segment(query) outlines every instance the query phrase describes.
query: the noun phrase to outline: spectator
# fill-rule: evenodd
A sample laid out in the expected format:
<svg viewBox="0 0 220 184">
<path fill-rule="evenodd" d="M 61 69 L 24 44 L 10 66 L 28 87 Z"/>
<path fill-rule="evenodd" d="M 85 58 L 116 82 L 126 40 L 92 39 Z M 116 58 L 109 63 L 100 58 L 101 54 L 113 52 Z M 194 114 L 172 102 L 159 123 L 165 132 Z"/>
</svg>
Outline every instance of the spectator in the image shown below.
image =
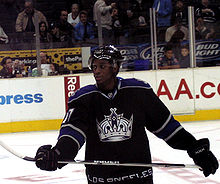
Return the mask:
<svg viewBox="0 0 220 184">
<path fill-rule="evenodd" d="M 179 62 L 181 68 L 186 68 L 190 67 L 190 62 L 189 49 L 188 45 L 183 45 L 181 48 L 181 56 Z"/>
<path fill-rule="evenodd" d="M 182 33 L 183 31 L 184 37 L 181 39 L 186 40 L 188 39 L 188 28 L 186 28 L 186 27 L 182 25 L 181 20 L 182 19 L 176 18 L 175 23 L 174 25 L 168 28 L 167 29 L 165 35 L 165 41 L 168 42 L 170 41 L 175 32 L 177 32 L 179 29 Z"/>
<path fill-rule="evenodd" d="M 41 64 L 50 64 L 50 63 L 48 59 L 50 57 L 48 57 L 46 52 L 42 51 L 40 53 Z"/>
<path fill-rule="evenodd" d="M 136 1 L 135 2 L 134 1 L 132 5 L 132 2 L 129 7 L 130 8 L 126 10 L 126 13 L 128 21 L 129 26 L 134 28 L 135 27 L 139 26 L 139 13 L 140 9 Z M 141 19 L 144 19 L 143 15 Z M 144 21 L 145 23 L 145 20 Z"/>
<path fill-rule="evenodd" d="M 197 17 L 196 23 L 195 34 L 197 40 L 206 40 L 211 39 L 215 37 L 215 33 L 213 29 L 209 30 L 211 29 L 207 28 L 202 17 Z"/>
<path fill-rule="evenodd" d="M 184 33 L 180 30 L 177 30 L 172 36 L 170 40 L 167 44 L 172 47 L 172 50 L 174 54 L 174 56 L 179 62 L 181 55 L 181 44 L 184 37 Z"/>
<path fill-rule="evenodd" d="M 0 43 L 8 43 L 9 41 L 8 37 L 4 31 L 1 25 L 0 27 Z"/>
<path fill-rule="evenodd" d="M 143 39 L 142 35 L 146 35 L 143 37 L 147 39 L 147 38 L 146 34 L 149 33 L 146 26 L 149 17 L 146 19 L 149 9 L 146 8 L 151 4 L 150 8 L 151 6 L 152 8 L 152 0 L 148 1 L 130 0 L 122 0 L 124 1 L 120 1 L 117 3 L 118 7 L 118 17 L 121 25 L 120 42 L 119 44 L 122 44 L 139 43 L 140 39 L 145 42 L 147 40 Z"/>
<path fill-rule="evenodd" d="M 157 18 L 157 22 L 158 40 L 159 40 L 163 42 L 165 37 L 165 32 L 168 27 L 171 26 L 171 22 L 172 8 L 172 1 L 170 0 L 154 0 L 153 7 L 154 8 L 155 8 Z"/>
<path fill-rule="evenodd" d="M 73 26 L 69 23 L 67 21 L 68 14 L 67 10 L 64 10 L 64 9 L 60 11 L 60 17 L 58 21 L 57 22 L 57 27 L 59 28 L 59 32 L 61 41 L 72 41 Z"/>
<path fill-rule="evenodd" d="M 172 1 L 170 0 L 154 0 L 153 7 L 153 9 L 154 7 L 157 14 L 157 26 L 160 27 L 167 27 L 171 25 L 172 6 Z"/>
<path fill-rule="evenodd" d="M 158 64 L 158 68 L 161 69 L 173 69 L 180 68 L 179 62 L 174 56 L 172 48 L 170 45 L 166 45 L 165 47 L 164 56 L 160 58 L 159 57 Z"/>
<path fill-rule="evenodd" d="M 177 0 L 175 4 L 174 8 L 172 12 L 171 21 L 173 20 L 174 22 L 177 18 L 181 21 L 182 25 L 187 26 L 188 22 L 188 10 L 183 1 L 181 0 Z"/>
<path fill-rule="evenodd" d="M 112 22 L 112 28 L 114 33 L 115 43 L 118 44 L 119 44 L 119 39 L 122 34 L 122 26 L 119 19 L 119 12 L 118 8 L 113 8 L 111 12 Z"/>
<path fill-rule="evenodd" d="M 75 26 L 75 25 L 79 23 L 80 20 L 79 15 L 79 4 L 75 3 L 73 5 L 72 3 L 71 9 L 71 13 L 68 14 L 68 18 L 67 19 L 68 23 L 70 23 L 74 28 Z"/>
<path fill-rule="evenodd" d="M 46 52 L 42 51 L 40 53 L 41 67 L 43 77 L 44 76 L 48 76 L 51 71 L 50 64 L 52 64 L 48 61 L 48 57 Z M 31 66 L 32 72 L 32 76 L 38 76 L 38 74 L 37 63 L 35 63 Z"/>
<path fill-rule="evenodd" d="M 74 37 L 76 41 L 85 41 L 90 40 L 95 38 L 94 31 L 94 27 L 92 23 L 88 22 L 88 17 L 87 17 L 88 15 L 86 11 L 82 11 L 79 13 L 80 21 L 75 27 L 74 32 Z"/>
<path fill-rule="evenodd" d="M 2 59 L 1 64 L 3 67 L 1 71 L 0 72 L 0 78 L 12 78 L 16 76 L 13 74 L 13 62 L 11 57 L 6 57 Z"/>
<path fill-rule="evenodd" d="M 209 1 L 210 0 L 201 0 L 201 1 L 195 9 L 195 13 L 196 17 L 203 17 L 204 22 L 205 26 L 213 32 L 214 32 L 216 24 L 216 18 L 217 12 L 218 10 L 216 6 L 211 4 Z"/>
<path fill-rule="evenodd" d="M 40 42 L 45 43 L 46 42 L 50 42 L 51 38 L 50 40 L 50 35 L 48 31 L 48 28 L 46 22 L 43 21 L 39 23 L 39 30 L 40 38 Z"/>
<path fill-rule="evenodd" d="M 59 65 L 55 63 L 51 63 L 50 66 L 50 72 L 47 74 L 50 76 L 59 75 Z"/>
<path fill-rule="evenodd" d="M 147 24 L 145 19 L 144 16 L 139 16 L 138 18 L 138 22 L 139 22 L 138 26 L 143 27 L 141 26 L 146 26 Z"/>
<path fill-rule="evenodd" d="M 46 52 L 42 51 L 41 50 L 40 55 L 41 64 L 48 64 L 51 62 L 48 61 L 48 57 Z M 31 69 L 36 68 L 37 67 L 37 63 L 33 63 L 31 67 Z"/>
<path fill-rule="evenodd" d="M 126 0 L 122 1 L 118 3 L 119 15 L 120 21 L 123 27 L 124 26 L 129 26 L 129 20 L 136 18 L 136 20 L 138 19 L 140 12 L 140 8 L 139 3 L 135 0 Z"/>
<path fill-rule="evenodd" d="M 49 34 L 50 32 L 50 38 L 52 42 L 61 42 L 60 31 L 58 27 L 56 22 L 52 22 L 50 25 L 49 31 L 50 29 Z"/>
<path fill-rule="evenodd" d="M 87 11 L 88 15 L 88 19 L 91 23 L 93 20 L 93 7 L 96 0 L 77 0 L 77 2 L 80 6 L 80 9 Z"/>
<path fill-rule="evenodd" d="M 102 29 L 102 33 L 103 41 L 104 45 L 109 44 L 115 43 L 114 42 L 112 26 L 112 19 L 110 11 L 111 9 L 116 7 L 116 3 L 111 3 L 108 7 L 106 3 L 107 0 L 97 0 L 94 5 L 93 11 L 94 21 L 96 24 L 97 27 L 98 25 L 98 17 L 100 14 L 100 21 Z"/>
<path fill-rule="evenodd" d="M 139 23 L 138 17 L 135 11 L 130 9 L 128 9 L 126 13 L 127 18 L 126 16 L 128 22 L 127 24 L 128 28 L 125 33 L 125 37 L 129 37 L 128 38 L 130 37 L 130 40 L 132 43 L 133 39 L 132 41 L 131 39 L 134 38 L 135 33 L 136 35 L 136 30 Z"/>
<path fill-rule="evenodd" d="M 127 0 L 120 3 L 119 4 L 119 20 L 122 26 L 123 33 L 123 37 L 125 42 L 121 42 L 124 44 L 135 43 L 138 41 L 138 36 L 146 33 L 146 28 L 143 26 L 146 26 L 146 21 L 144 17 L 141 13 L 141 9 L 139 3 L 135 0 Z"/>
<path fill-rule="evenodd" d="M 154 0 L 137 0 L 137 1 L 139 5 L 140 10 L 139 15 L 140 16 L 142 16 L 146 19 L 144 20 L 149 20 L 150 15 L 149 13 L 149 9 L 152 8 Z M 147 21 L 146 23 L 148 23 Z"/>
<path fill-rule="evenodd" d="M 146 26 L 146 22 L 145 17 L 146 19 L 146 13 L 143 13 L 142 10 L 143 10 L 142 5 L 144 5 L 144 4 L 143 0 L 142 2 L 137 0 L 131 0 L 131 4 L 129 10 L 131 10 L 132 11 L 135 18 L 137 18 L 137 21 L 134 22 L 137 22 L 137 26 Z M 148 9 L 147 11 L 149 11 Z"/>
<path fill-rule="evenodd" d="M 19 78 L 27 76 L 26 75 L 25 69 L 24 66 L 25 66 L 23 62 L 17 59 L 14 61 L 13 68 L 13 73 L 16 78 Z"/>
<path fill-rule="evenodd" d="M 16 27 L 16 32 L 35 32 L 35 18 L 33 17 L 37 16 L 38 23 L 40 23 L 42 21 L 46 22 L 47 26 L 48 24 L 46 18 L 43 14 L 43 13 L 35 9 L 34 9 L 32 0 L 25 0 L 25 5 L 24 3 L 25 8 L 22 12 L 18 14 L 18 16 L 16 20 L 16 24 L 15 29 Z"/>
<path fill-rule="evenodd" d="M 111 12 L 112 22 L 112 26 L 113 28 L 116 27 L 114 28 L 121 27 L 121 24 L 119 18 L 119 12 L 118 8 L 113 8 Z"/>
</svg>

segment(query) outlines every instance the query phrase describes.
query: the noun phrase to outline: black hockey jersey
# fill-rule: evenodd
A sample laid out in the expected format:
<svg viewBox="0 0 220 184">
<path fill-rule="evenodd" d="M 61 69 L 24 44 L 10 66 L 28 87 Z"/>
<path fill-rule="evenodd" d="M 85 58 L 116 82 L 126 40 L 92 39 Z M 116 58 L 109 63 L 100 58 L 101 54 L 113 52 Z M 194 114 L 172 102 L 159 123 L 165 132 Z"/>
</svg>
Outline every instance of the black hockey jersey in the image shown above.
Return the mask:
<svg viewBox="0 0 220 184">
<path fill-rule="evenodd" d="M 142 81 L 135 79 L 118 79 L 118 85 L 116 89 L 108 93 L 104 93 L 98 89 L 96 85 L 88 85 L 76 91 L 74 95 L 69 98 L 69 109 L 62 123 L 58 140 L 64 137 L 69 137 L 77 144 L 79 150 L 86 141 L 86 148 L 85 159 L 88 160 L 103 162 L 140 163 L 151 163 L 151 155 L 148 140 L 145 129 L 146 128 L 160 138 L 168 142 L 183 128 L 178 121 L 175 120 L 169 111 L 153 91 L 150 85 Z M 152 168 L 132 167 L 96 166 L 86 165 L 87 180 L 91 183 L 119 183 L 124 180 L 127 183 L 136 183 L 131 181 L 147 179 L 152 179 Z"/>
</svg>

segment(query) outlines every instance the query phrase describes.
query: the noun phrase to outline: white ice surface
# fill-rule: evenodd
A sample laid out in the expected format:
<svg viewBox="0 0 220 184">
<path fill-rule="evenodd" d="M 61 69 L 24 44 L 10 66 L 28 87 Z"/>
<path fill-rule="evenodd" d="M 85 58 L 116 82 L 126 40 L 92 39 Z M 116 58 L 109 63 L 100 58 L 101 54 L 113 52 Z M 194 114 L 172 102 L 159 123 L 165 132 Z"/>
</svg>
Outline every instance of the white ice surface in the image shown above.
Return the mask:
<svg viewBox="0 0 220 184">
<path fill-rule="evenodd" d="M 42 171 L 37 168 L 33 162 L 25 161 L 16 157 L 4 149 L 0 145 L 0 184 L 30 184 L 28 183 L 37 184 L 54 184 L 58 183 L 67 184 L 87 184 L 85 173 L 84 175 L 85 167 L 82 165 L 74 165 L 70 164 L 53 172 Z M 58 134 L 58 131 L 43 131 L 41 132 L 11 133 L 7 134 L 0 134 L 0 140 L 21 154 L 34 157 L 36 151 L 39 146 L 47 144 L 55 145 Z M 188 169 L 154 168 L 154 183 L 157 184 L 220 184 L 220 168 L 215 175 L 212 175 L 207 178 L 203 176 L 202 172 L 197 169 Z M 148 132 L 153 160 L 153 162 L 179 163 L 188 164 L 193 164 L 193 161 L 188 156 L 186 152 L 172 149 L 164 142 Z M 207 121 L 203 122 L 197 122 L 183 123 L 182 125 L 198 139 L 206 137 L 209 138 L 211 145 L 211 149 L 218 159 L 220 158 L 220 121 Z M 77 156 L 77 159 L 82 160 L 84 159 L 84 148 L 82 148 Z"/>
</svg>

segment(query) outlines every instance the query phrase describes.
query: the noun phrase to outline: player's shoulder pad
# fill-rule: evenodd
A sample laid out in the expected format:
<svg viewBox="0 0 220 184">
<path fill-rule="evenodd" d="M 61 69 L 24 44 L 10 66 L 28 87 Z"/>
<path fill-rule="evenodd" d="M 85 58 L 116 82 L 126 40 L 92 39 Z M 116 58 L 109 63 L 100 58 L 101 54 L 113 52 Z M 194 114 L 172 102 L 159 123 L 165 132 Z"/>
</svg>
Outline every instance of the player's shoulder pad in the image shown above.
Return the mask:
<svg viewBox="0 0 220 184">
<path fill-rule="evenodd" d="M 121 90 L 123 88 L 142 88 L 151 89 L 151 86 L 147 83 L 141 80 L 133 78 L 128 78 L 130 79 L 124 79 L 120 80 L 121 82 L 121 87 L 120 85 Z"/>
<path fill-rule="evenodd" d="M 69 99 L 68 103 L 70 103 L 75 100 L 79 99 L 79 98 L 92 93 L 97 92 L 98 92 L 97 87 L 94 85 L 88 85 L 86 86 L 81 88 L 76 91 L 75 92 L 72 96 L 69 97 Z"/>
</svg>

